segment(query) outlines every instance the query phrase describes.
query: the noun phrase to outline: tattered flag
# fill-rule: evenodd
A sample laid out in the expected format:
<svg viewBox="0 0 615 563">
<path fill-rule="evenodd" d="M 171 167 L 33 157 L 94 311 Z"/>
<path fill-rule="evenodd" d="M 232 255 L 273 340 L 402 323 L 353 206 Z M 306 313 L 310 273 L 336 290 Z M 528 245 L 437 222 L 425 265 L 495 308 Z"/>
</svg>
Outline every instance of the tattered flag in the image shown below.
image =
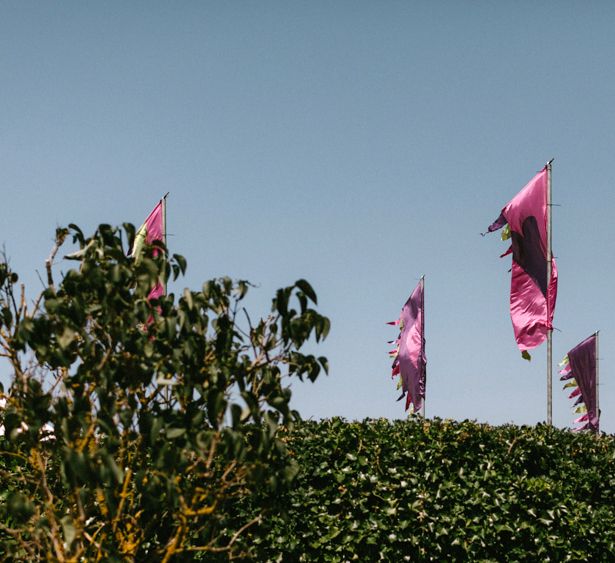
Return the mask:
<svg viewBox="0 0 615 563">
<path fill-rule="evenodd" d="M 503 208 L 499 217 L 488 227 L 488 233 L 507 226 L 502 236 L 503 240 L 511 238 L 511 246 L 504 256 L 512 252 L 512 266 L 510 304 L 510 311 L 516 342 L 522 352 L 540 345 L 545 339 L 552 326 L 557 290 L 557 270 L 555 260 L 551 259 L 552 270 L 550 281 L 548 280 L 547 255 L 547 210 L 548 170 L 546 166 Z"/>
<path fill-rule="evenodd" d="M 574 430 L 590 430 L 598 433 L 599 427 L 599 413 L 597 409 L 597 332 L 583 341 L 571 350 L 561 364 L 560 380 L 565 381 L 573 377 L 577 387 L 568 397 L 577 399 L 572 407 L 577 407 L 574 412 L 586 414 L 575 419 L 575 423 L 583 424 Z M 563 387 L 570 387 L 570 382 Z"/>
<path fill-rule="evenodd" d="M 400 375 L 401 380 L 402 394 L 401 398 L 406 397 L 405 409 L 409 410 L 411 404 L 414 412 L 420 411 L 424 403 L 426 382 L 426 363 L 424 329 L 424 282 L 422 278 L 402 309 L 399 319 L 388 324 L 400 326 L 400 333 L 398 338 L 392 368 L 392 376 Z"/>
</svg>

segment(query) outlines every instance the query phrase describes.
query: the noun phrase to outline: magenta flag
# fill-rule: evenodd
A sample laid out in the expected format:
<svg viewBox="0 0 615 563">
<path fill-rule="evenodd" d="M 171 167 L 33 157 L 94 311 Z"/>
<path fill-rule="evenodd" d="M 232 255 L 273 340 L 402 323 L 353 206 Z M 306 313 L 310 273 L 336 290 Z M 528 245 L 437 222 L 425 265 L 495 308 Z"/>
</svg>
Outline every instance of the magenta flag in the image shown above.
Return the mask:
<svg viewBox="0 0 615 563">
<path fill-rule="evenodd" d="M 522 352 L 542 344 L 552 327 L 557 291 L 557 267 L 554 259 L 551 260 L 552 270 L 550 282 L 548 284 L 547 259 L 547 213 L 548 171 L 546 165 L 503 209 L 497 220 L 488 229 L 489 233 L 508 225 L 508 229 L 504 233 L 502 238 L 511 238 L 511 248 L 502 257 L 512 253 L 512 266 L 510 304 L 510 311 L 516 342 Z"/>
<path fill-rule="evenodd" d="M 564 381 L 574 378 L 573 389 L 568 398 L 577 398 L 574 404 L 577 413 L 583 413 L 574 422 L 582 425 L 574 430 L 590 430 L 594 432 L 599 432 L 599 415 L 597 403 L 597 332 L 570 350 L 560 365 L 560 379 Z M 565 387 L 571 387 L 570 382 Z"/>
<path fill-rule="evenodd" d="M 136 234 L 131 254 L 136 260 L 140 260 L 144 244 L 151 244 L 156 241 L 164 242 L 165 237 L 164 212 L 165 199 L 162 199 L 155 207 L 138 230 Z"/>
<path fill-rule="evenodd" d="M 150 300 L 157 299 L 164 295 L 165 295 L 165 288 L 162 282 L 158 281 L 149 293 L 148 295 L 148 299 Z"/>
<path fill-rule="evenodd" d="M 131 254 L 137 262 L 141 259 L 143 248 L 145 244 L 151 245 L 155 241 L 165 242 L 166 227 L 165 222 L 165 211 L 166 199 L 163 197 L 148 216 L 143 224 L 137 231 Z M 160 297 L 165 294 L 165 288 L 162 281 L 158 281 L 148 295 L 148 299 L 155 299 Z M 158 250 L 154 248 L 154 255 L 158 255 Z"/>
<path fill-rule="evenodd" d="M 412 405 L 415 412 L 420 411 L 424 403 L 426 382 L 426 364 L 424 326 L 424 281 L 422 278 L 403 307 L 398 321 L 391 323 L 400 326 L 400 333 L 396 343 L 398 348 L 392 353 L 395 357 L 392 368 L 392 376 L 399 375 L 401 379 L 402 394 L 401 398 L 406 397 L 406 411 Z"/>
</svg>

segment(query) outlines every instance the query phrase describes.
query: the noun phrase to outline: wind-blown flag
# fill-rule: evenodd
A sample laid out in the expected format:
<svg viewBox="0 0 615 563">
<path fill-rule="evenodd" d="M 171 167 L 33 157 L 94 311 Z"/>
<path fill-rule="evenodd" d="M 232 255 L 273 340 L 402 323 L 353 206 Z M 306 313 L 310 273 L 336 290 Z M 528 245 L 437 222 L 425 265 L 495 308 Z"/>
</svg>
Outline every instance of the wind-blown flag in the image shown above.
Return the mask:
<svg viewBox="0 0 615 563">
<path fill-rule="evenodd" d="M 420 411 L 424 403 L 426 382 L 426 365 L 424 327 L 424 281 L 422 278 L 402 309 L 399 319 L 388 324 L 400 326 L 400 334 L 395 342 L 398 347 L 390 353 L 394 358 L 392 369 L 392 376 L 400 375 L 401 380 L 402 394 L 400 399 L 406 396 L 406 403 L 405 407 L 407 411 L 412 403 L 414 412 Z"/>
<path fill-rule="evenodd" d="M 137 231 L 131 253 L 137 263 L 141 258 L 145 244 L 151 245 L 155 241 L 165 242 L 166 227 L 165 222 L 165 216 L 166 196 L 156 206 L 146 219 L 142 226 Z M 165 288 L 163 283 L 159 280 L 152 289 L 148 295 L 148 299 L 155 299 L 165 294 Z M 158 250 L 154 248 L 154 255 L 158 255 Z"/>
<path fill-rule="evenodd" d="M 503 208 L 499 218 L 488 227 L 490 233 L 508 225 L 502 236 L 503 240 L 511 239 L 511 246 L 502 257 L 512 253 L 512 267 L 510 305 L 511 318 L 518 347 L 522 352 L 540 345 L 545 339 L 552 326 L 557 290 L 557 270 L 555 260 L 551 258 L 552 270 L 550 282 L 548 284 L 547 259 L 547 215 L 548 167 L 546 166 Z"/>
<path fill-rule="evenodd" d="M 574 404 L 575 412 L 582 414 L 573 422 L 582 424 L 574 430 L 589 430 L 599 432 L 599 414 L 597 404 L 597 332 L 569 351 L 567 355 L 560 364 L 561 370 L 559 371 L 561 381 L 573 380 L 565 384 L 564 389 L 573 389 L 568 398 L 577 398 Z"/>
</svg>

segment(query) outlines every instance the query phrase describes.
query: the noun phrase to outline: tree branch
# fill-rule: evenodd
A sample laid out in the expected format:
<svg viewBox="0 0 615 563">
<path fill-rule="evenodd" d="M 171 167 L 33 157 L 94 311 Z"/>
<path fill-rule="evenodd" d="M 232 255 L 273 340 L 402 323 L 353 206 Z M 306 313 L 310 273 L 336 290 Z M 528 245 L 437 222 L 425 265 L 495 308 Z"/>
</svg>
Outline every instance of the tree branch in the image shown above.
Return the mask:
<svg viewBox="0 0 615 563">
<path fill-rule="evenodd" d="M 45 263 L 47 274 L 47 283 L 50 288 L 55 290 L 53 277 L 52 270 L 52 265 L 56 255 L 59 250 L 65 239 L 66 235 L 58 229 L 56 232 L 56 239 L 54 247 L 52 249 L 50 254 Z"/>
</svg>

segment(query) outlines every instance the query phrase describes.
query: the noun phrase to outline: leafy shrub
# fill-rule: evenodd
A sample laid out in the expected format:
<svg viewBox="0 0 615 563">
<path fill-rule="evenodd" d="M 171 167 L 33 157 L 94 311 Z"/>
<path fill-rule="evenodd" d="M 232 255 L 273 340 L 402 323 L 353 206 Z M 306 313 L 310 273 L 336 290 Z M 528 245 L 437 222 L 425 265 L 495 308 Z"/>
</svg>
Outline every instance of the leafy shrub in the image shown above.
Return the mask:
<svg viewBox="0 0 615 563">
<path fill-rule="evenodd" d="M 320 422 L 304 421 L 287 435 L 287 445 L 300 469 L 295 488 L 279 501 L 285 512 L 267 520 L 259 530 L 252 530 L 250 539 L 256 546 L 256 561 L 610 561 L 615 553 L 615 441 L 612 436 L 594 436 L 555 429 L 542 424 L 535 427 L 501 426 L 443 420 L 389 422 L 383 419 L 349 423 L 337 418 Z"/>
<path fill-rule="evenodd" d="M 285 490 L 297 471 L 278 435 L 280 424 L 290 428 L 298 415 L 289 409 L 290 391 L 284 378 L 316 379 L 327 361 L 299 351 L 309 337 L 325 338 L 330 322 L 311 307 L 317 296 L 305 279 L 277 291 L 270 314 L 254 323 L 241 304 L 251 284 L 223 278 L 206 282 L 200 290 L 148 300 L 148 292 L 159 279 L 176 278 L 186 270 L 186 260 L 177 254 L 167 259 L 164 249 L 149 248 L 145 258 L 136 262 L 126 255 L 134 237 L 134 227 L 125 224 L 123 232 L 103 224 L 89 239 L 75 225 L 57 231 L 56 244 L 47 265 L 48 286 L 31 306 L 6 260 L 0 264 L 0 352 L 10 363 L 15 375 L 1 420 L 5 428 L 0 467 L 0 547 L 4 560 L 191 560 L 202 554 L 232 556 L 248 552 L 242 534 L 261 520 L 268 506 L 254 509 L 248 519 L 229 515 L 233 503 L 257 490 L 274 496 Z M 51 265 L 56 252 L 71 233 L 79 249 L 69 257 L 79 266 L 65 272 L 56 288 Z"/>
</svg>

